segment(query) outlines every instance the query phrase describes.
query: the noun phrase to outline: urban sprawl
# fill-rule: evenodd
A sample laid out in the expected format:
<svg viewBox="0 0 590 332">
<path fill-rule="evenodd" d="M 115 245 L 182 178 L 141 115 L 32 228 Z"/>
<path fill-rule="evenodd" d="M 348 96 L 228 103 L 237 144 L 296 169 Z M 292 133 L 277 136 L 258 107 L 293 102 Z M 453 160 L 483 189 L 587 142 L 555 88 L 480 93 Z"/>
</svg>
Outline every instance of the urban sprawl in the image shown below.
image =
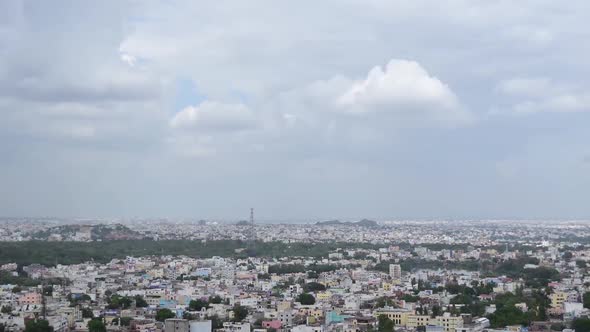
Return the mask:
<svg viewBox="0 0 590 332">
<path fill-rule="evenodd" d="M 0 219 L 0 331 L 55 332 L 75 331 L 94 332 L 117 331 L 157 332 L 407 332 L 513 332 L 590 331 L 590 222 L 581 221 L 489 220 L 467 221 L 371 221 L 344 222 L 336 220 L 311 223 L 255 224 L 251 221 L 227 222 L 200 220 L 61 220 L 43 219 Z"/>
</svg>

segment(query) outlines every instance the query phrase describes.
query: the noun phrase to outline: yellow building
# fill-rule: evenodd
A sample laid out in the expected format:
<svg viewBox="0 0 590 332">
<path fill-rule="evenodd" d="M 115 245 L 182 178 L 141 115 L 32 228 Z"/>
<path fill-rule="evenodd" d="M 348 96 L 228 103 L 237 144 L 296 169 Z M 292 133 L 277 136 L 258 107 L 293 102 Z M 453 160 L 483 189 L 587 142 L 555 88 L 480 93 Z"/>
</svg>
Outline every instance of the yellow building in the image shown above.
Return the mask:
<svg viewBox="0 0 590 332">
<path fill-rule="evenodd" d="M 555 292 L 551 294 L 550 293 L 551 306 L 554 308 L 561 308 L 563 304 L 567 300 L 568 294 L 564 292 Z"/>
<path fill-rule="evenodd" d="M 463 327 L 463 318 L 461 317 L 452 316 L 448 313 L 446 313 L 442 316 L 438 316 L 433 318 L 428 315 L 408 315 L 406 327 L 411 328 L 416 328 L 421 326 L 434 325 L 443 327 L 445 332 L 454 332 L 456 327 Z"/>
<path fill-rule="evenodd" d="M 432 325 L 431 322 L 434 318 L 432 318 L 428 315 L 408 315 L 406 327 L 412 328 L 416 328 L 421 326 Z"/>
<path fill-rule="evenodd" d="M 393 321 L 395 325 L 402 326 L 406 326 L 408 320 L 408 316 L 410 316 L 412 312 L 406 309 L 400 309 L 387 307 L 377 309 L 373 312 L 373 316 L 377 318 L 382 315 L 386 316 Z"/>
<path fill-rule="evenodd" d="M 327 291 L 323 292 L 320 292 L 316 294 L 316 299 L 319 300 L 327 300 L 331 298 L 332 294 L 331 292 Z"/>
<path fill-rule="evenodd" d="M 434 319 L 438 319 L 438 321 L 436 325 L 442 326 L 444 328 L 445 332 L 454 332 L 456 328 L 464 327 L 463 326 L 463 318 L 461 317 L 452 316 L 448 313 L 446 313 L 442 316 L 439 316 Z"/>
</svg>

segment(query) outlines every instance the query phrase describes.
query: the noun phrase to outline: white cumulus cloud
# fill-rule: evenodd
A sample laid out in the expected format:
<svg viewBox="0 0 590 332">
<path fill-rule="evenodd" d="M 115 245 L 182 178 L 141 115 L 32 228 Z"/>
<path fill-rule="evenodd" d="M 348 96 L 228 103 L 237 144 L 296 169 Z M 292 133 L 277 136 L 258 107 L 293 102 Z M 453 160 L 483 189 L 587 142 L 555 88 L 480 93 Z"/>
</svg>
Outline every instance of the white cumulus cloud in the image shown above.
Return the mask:
<svg viewBox="0 0 590 332">
<path fill-rule="evenodd" d="M 416 108 L 424 107 L 451 110 L 457 109 L 459 105 L 456 97 L 449 87 L 437 78 L 432 76 L 418 63 L 413 61 L 392 59 L 384 68 L 377 66 L 370 70 L 366 79 L 354 82 L 350 88 L 338 98 L 338 104 L 348 108 L 354 112 L 361 112 L 384 109 Z"/>
</svg>

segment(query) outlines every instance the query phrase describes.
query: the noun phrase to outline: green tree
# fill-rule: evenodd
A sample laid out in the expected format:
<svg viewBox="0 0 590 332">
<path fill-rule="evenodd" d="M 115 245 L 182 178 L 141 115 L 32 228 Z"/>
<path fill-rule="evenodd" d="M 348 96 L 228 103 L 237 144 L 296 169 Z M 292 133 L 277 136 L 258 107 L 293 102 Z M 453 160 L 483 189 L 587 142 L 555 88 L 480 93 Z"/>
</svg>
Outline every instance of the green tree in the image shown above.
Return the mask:
<svg viewBox="0 0 590 332">
<path fill-rule="evenodd" d="M 220 304 L 224 301 L 223 300 L 220 296 L 217 295 L 209 298 L 209 303 L 214 304 Z"/>
<path fill-rule="evenodd" d="M 384 296 L 377 298 L 377 299 L 374 306 L 377 308 L 381 308 L 394 305 L 394 303 L 392 300 L 392 298 L 385 296 Z"/>
<path fill-rule="evenodd" d="M 54 330 L 52 326 L 50 326 L 48 321 L 46 320 L 41 319 L 37 319 L 35 320 L 29 320 L 25 322 L 25 332 L 53 332 Z"/>
<path fill-rule="evenodd" d="M 147 302 L 144 298 L 139 295 L 136 295 L 134 298 L 136 306 L 137 307 L 139 308 L 148 307 L 148 303 Z"/>
<path fill-rule="evenodd" d="M 577 332 L 590 332 L 590 319 L 586 318 L 579 318 L 574 320 L 572 324 L 572 328 Z"/>
<path fill-rule="evenodd" d="M 393 332 L 394 330 L 394 322 L 385 315 L 379 315 L 378 318 L 378 332 Z"/>
<path fill-rule="evenodd" d="M 559 323 L 555 323 L 551 324 L 551 330 L 554 331 L 562 331 L 567 328 L 566 327 L 564 323 L 558 322 Z"/>
<path fill-rule="evenodd" d="M 87 324 L 89 332 L 106 332 L 106 327 L 102 319 L 100 318 L 95 318 L 88 321 L 88 324 Z"/>
<path fill-rule="evenodd" d="M 432 308 L 431 316 L 433 317 L 440 316 L 442 312 L 442 310 L 440 306 L 438 305 L 434 305 Z"/>
<path fill-rule="evenodd" d="M 125 296 L 125 297 L 115 294 L 110 297 L 108 301 L 109 303 L 108 308 L 111 309 L 126 309 L 130 307 L 133 302 L 134 301 L 130 298 Z"/>
<path fill-rule="evenodd" d="M 46 296 L 52 296 L 53 294 L 53 287 L 54 286 L 51 285 L 43 287 L 43 295 Z"/>
<path fill-rule="evenodd" d="M 583 295 L 583 304 L 584 308 L 586 308 L 590 309 L 590 292 L 585 292 Z"/>
<path fill-rule="evenodd" d="M 94 318 L 94 316 L 93 311 L 89 308 L 82 308 L 81 313 L 82 311 L 82 317 L 85 318 Z"/>
<path fill-rule="evenodd" d="M 313 292 L 322 291 L 326 290 L 325 284 L 324 286 L 323 284 L 316 282 L 311 282 L 304 285 L 304 290 L 307 292 Z"/>
<path fill-rule="evenodd" d="M 497 309 L 494 313 L 489 316 L 490 322 L 492 327 L 502 327 L 510 325 L 528 325 L 529 321 L 529 318 L 527 314 L 522 312 L 519 308 L 515 307 L 513 303 L 506 305 L 504 305 Z"/>
<path fill-rule="evenodd" d="M 11 306 L 7 305 L 6 306 L 2 306 L 2 309 L 1 307 L 0 312 L 6 314 L 10 314 L 13 310 Z"/>
<path fill-rule="evenodd" d="M 189 320 L 194 320 L 196 319 L 196 315 L 191 314 L 189 311 L 184 311 L 182 315 L 182 318 L 191 321 Z"/>
<path fill-rule="evenodd" d="M 297 297 L 297 301 L 301 303 L 303 305 L 311 305 L 315 304 L 315 298 L 312 294 L 306 293 L 302 293 Z"/>
<path fill-rule="evenodd" d="M 156 320 L 162 322 L 164 322 L 166 319 L 173 318 L 176 316 L 170 309 L 165 308 L 157 311 L 156 316 Z"/>
<path fill-rule="evenodd" d="M 130 324 L 132 320 L 132 318 L 130 317 L 121 317 L 120 320 L 120 325 L 123 326 L 130 326 Z"/>
<path fill-rule="evenodd" d="M 202 308 L 207 308 L 209 307 L 209 303 L 206 301 L 199 299 L 195 300 L 191 300 L 189 303 L 189 310 L 194 311 L 201 311 Z"/>
<path fill-rule="evenodd" d="M 233 312 L 234 318 L 232 319 L 236 322 L 240 322 L 247 317 L 248 313 L 248 309 L 246 307 L 239 305 L 236 304 L 233 308 Z"/>
<path fill-rule="evenodd" d="M 410 294 L 404 294 L 402 298 L 402 300 L 406 301 L 407 302 L 418 302 L 420 301 L 420 297 L 419 296 L 415 296 Z"/>
</svg>

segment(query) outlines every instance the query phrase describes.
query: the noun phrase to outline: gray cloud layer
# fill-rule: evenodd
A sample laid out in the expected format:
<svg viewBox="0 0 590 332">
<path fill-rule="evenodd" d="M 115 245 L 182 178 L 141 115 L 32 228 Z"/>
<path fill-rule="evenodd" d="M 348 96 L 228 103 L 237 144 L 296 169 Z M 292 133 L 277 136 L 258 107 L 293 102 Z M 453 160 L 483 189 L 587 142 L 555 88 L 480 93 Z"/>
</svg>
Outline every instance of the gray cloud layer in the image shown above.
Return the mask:
<svg viewBox="0 0 590 332">
<path fill-rule="evenodd" d="M 588 161 L 590 136 L 589 43 L 590 32 L 585 27 L 590 9 L 587 1 L 570 1 L 566 4 L 550 1 L 337 1 L 278 3 L 274 1 L 157 2 L 103 1 L 90 4 L 71 1 L 45 3 L 9 0 L 0 4 L 0 215 L 240 217 L 255 205 L 263 218 L 362 217 L 547 217 L 580 218 L 590 216 L 590 169 Z M 181 82 L 190 82 L 189 93 Z"/>
</svg>

